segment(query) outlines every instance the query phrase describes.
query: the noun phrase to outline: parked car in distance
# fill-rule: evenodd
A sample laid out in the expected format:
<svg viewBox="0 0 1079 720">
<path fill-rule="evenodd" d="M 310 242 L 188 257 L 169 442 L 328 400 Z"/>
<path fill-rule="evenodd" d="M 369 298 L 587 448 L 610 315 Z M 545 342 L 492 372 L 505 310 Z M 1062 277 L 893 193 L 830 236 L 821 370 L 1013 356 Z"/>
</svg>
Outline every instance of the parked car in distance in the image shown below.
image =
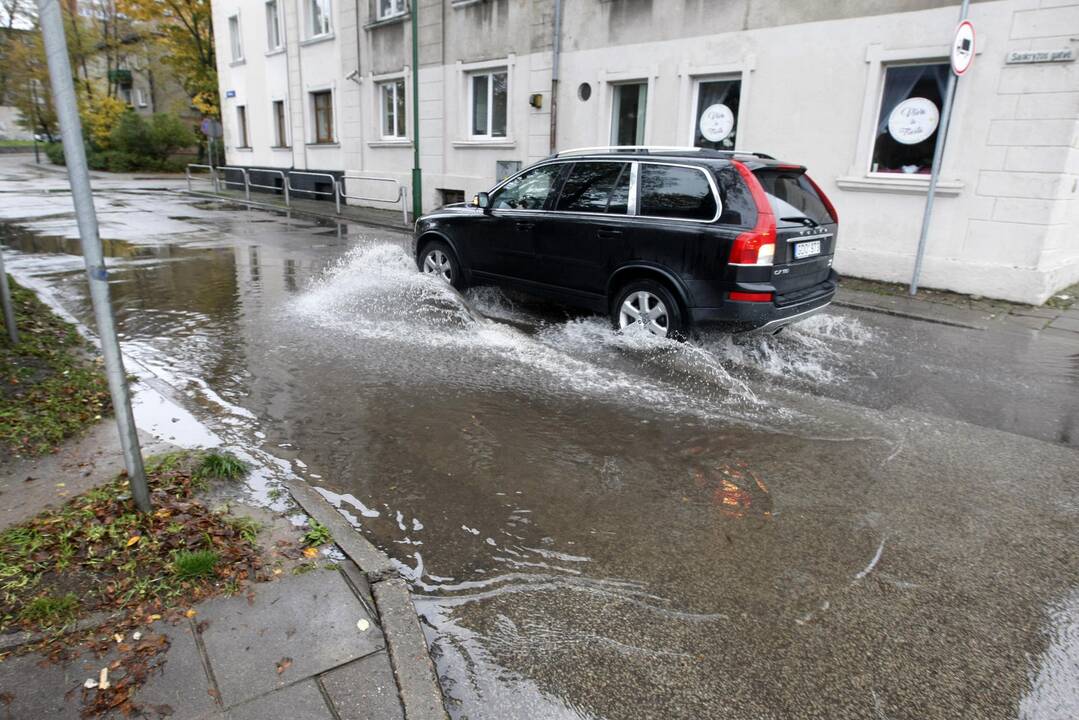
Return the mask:
<svg viewBox="0 0 1079 720">
<path fill-rule="evenodd" d="M 532 165 L 467 203 L 444 207 L 417 220 L 415 227 L 416 261 L 422 272 L 438 275 L 458 289 L 481 284 L 501 285 L 610 315 L 613 327 L 624 330 L 638 324 L 658 336 L 683 339 L 694 326 L 720 325 L 735 331 L 774 331 L 827 307 L 836 292 L 837 275 L 831 267 L 839 220 L 830 201 L 800 165 L 782 162 L 760 153 L 723 152 L 694 148 L 629 147 L 568 150 Z"/>
</svg>

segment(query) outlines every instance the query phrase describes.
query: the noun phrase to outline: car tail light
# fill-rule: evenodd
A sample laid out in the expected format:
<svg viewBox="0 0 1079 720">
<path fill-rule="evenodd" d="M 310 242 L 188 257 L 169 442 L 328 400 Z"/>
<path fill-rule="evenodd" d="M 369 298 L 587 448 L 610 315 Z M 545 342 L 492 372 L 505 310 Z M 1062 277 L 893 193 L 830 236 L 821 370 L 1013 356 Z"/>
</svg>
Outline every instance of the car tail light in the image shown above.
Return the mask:
<svg viewBox="0 0 1079 720">
<path fill-rule="evenodd" d="M 733 301 L 764 302 L 771 302 L 773 298 L 773 294 L 769 292 L 762 293 L 752 292 L 745 292 L 733 291 L 729 293 L 729 299 Z"/>
<path fill-rule="evenodd" d="M 815 181 L 806 173 L 805 177 L 816 192 L 834 222 L 838 224 L 838 214 L 834 206 L 830 200 Z"/>
<path fill-rule="evenodd" d="M 758 211 L 757 221 L 753 229 L 738 236 L 732 246 L 729 262 L 733 264 L 748 265 L 772 265 L 775 251 L 776 229 L 775 218 L 766 195 L 759 181 L 743 163 L 734 160 L 733 164 L 748 187 Z"/>
</svg>

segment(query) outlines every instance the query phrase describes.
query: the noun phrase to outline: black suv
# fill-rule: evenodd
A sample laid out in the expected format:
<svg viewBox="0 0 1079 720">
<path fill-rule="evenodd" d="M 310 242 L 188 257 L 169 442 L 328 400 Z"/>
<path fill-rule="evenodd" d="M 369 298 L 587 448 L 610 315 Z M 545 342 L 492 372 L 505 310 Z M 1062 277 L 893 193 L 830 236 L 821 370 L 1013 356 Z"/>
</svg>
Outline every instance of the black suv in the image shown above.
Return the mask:
<svg viewBox="0 0 1079 720">
<path fill-rule="evenodd" d="M 416 262 L 423 272 L 439 275 L 459 290 L 471 284 L 503 285 L 609 314 L 616 329 L 639 323 L 658 336 L 683 338 L 691 326 L 720 323 L 736 331 L 759 329 L 773 331 L 826 307 L 835 294 L 837 274 L 831 269 L 838 219 L 833 205 L 800 165 L 776 161 L 767 155 L 686 148 L 617 147 L 565 151 L 533 165 L 465 204 L 447 206 L 416 221 Z"/>
</svg>

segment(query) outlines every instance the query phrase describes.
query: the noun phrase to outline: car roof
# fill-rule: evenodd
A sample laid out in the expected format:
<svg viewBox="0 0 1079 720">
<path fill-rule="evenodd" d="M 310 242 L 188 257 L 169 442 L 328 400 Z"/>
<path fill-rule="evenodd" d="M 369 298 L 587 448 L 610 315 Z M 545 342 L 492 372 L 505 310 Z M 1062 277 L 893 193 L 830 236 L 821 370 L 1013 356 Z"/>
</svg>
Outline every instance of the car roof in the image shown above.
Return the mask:
<svg viewBox="0 0 1079 720">
<path fill-rule="evenodd" d="M 793 164 L 781 162 L 769 155 L 761 152 L 716 150 L 692 147 L 620 146 L 582 148 L 560 151 L 550 156 L 549 160 L 575 160 L 625 158 L 661 160 L 694 161 L 703 164 L 713 164 L 717 161 L 728 163 L 733 160 L 743 162 L 751 169 L 782 165 L 790 168 Z"/>
</svg>

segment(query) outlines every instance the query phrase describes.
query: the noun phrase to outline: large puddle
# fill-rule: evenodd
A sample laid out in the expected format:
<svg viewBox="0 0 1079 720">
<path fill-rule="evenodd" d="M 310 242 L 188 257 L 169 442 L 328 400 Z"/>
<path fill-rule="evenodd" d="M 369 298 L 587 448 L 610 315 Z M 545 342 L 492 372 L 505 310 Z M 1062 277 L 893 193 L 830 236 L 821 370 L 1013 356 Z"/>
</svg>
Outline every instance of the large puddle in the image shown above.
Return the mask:
<svg viewBox="0 0 1079 720">
<path fill-rule="evenodd" d="M 176 201 L 168 214 L 198 230 L 162 243 L 110 242 L 113 297 L 125 351 L 148 382 L 159 382 L 228 446 L 255 448 L 265 469 L 254 485 L 261 497 L 283 473 L 296 473 L 321 489 L 367 537 L 391 554 L 412 587 L 453 714 L 458 718 L 945 717 L 1014 715 L 1022 699 L 1028 717 L 1053 717 L 1039 709 L 1069 696 L 1058 668 L 1068 655 L 1074 602 L 1066 592 L 1075 570 L 1028 560 L 1028 543 L 1075 551 L 1075 504 L 1058 502 L 1076 467 L 1070 450 L 938 418 L 929 411 L 1059 441 L 1070 426 L 1075 392 L 1068 353 L 1030 338 L 1023 347 L 952 329 L 924 329 L 833 310 L 770 337 L 708 334 L 684 344 L 612 332 L 605 320 L 485 287 L 461 294 L 416 272 L 402 236 Z M 0 225 L 9 268 L 85 321 L 90 318 L 76 242 L 30 223 L 33 233 Z M 1011 369 L 955 358 L 993 354 L 995 342 L 1006 343 L 1031 371 L 1018 389 Z"/>
</svg>

